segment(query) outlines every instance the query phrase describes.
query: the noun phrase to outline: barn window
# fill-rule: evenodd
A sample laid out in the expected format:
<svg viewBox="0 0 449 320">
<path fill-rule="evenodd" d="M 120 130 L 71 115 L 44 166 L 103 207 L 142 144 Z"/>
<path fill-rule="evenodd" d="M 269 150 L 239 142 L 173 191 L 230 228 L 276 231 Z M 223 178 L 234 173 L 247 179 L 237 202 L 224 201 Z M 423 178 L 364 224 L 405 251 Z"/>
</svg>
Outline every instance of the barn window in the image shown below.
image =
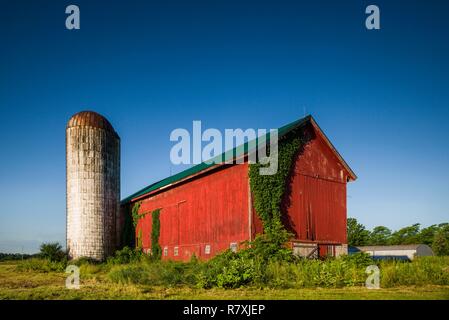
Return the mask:
<svg viewBox="0 0 449 320">
<path fill-rule="evenodd" d="M 206 245 L 205 248 L 205 254 L 209 255 L 211 250 L 211 249 L 210 245 Z"/>
<path fill-rule="evenodd" d="M 174 256 L 178 256 L 178 247 L 174 247 Z"/>
<path fill-rule="evenodd" d="M 164 256 L 168 256 L 168 247 L 164 247 Z"/>
<path fill-rule="evenodd" d="M 231 244 L 230 242 L 230 250 L 233 252 L 237 252 L 237 244 L 236 242 L 232 242 Z"/>
</svg>

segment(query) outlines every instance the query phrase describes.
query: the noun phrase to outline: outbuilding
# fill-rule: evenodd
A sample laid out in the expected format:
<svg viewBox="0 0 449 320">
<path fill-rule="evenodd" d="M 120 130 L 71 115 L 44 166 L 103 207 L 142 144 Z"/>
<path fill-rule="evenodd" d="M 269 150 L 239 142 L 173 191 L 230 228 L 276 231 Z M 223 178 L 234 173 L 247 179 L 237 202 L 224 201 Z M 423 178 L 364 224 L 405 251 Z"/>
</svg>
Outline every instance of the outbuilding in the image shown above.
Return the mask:
<svg viewBox="0 0 449 320">
<path fill-rule="evenodd" d="M 434 254 L 432 250 L 428 245 L 422 244 L 412 244 L 408 245 L 401 245 L 379 246 L 363 246 L 355 247 L 354 250 L 351 250 L 351 253 L 358 252 L 363 252 L 367 253 L 375 259 L 387 259 L 408 260 L 412 260 L 416 257 L 429 256 L 433 256 Z"/>
<path fill-rule="evenodd" d="M 177 174 L 152 184 L 121 201 L 121 219 L 122 231 L 129 220 L 131 210 L 136 203 L 140 203 L 138 214 L 145 217 L 138 221 L 135 233 L 135 243 L 139 241 L 144 251 L 151 250 L 152 217 L 150 213 L 159 209 L 160 231 L 158 237 L 162 252 L 162 259 L 189 260 L 193 254 L 200 259 L 207 259 L 226 249 L 237 250 L 241 247 L 243 242 L 254 240 L 255 236 L 263 232 L 261 220 L 254 208 L 254 201 L 249 179 L 249 165 L 247 161 L 242 164 L 210 164 L 202 163 Z M 347 252 L 346 223 L 346 182 L 354 181 L 357 177 L 320 128 L 312 116 L 307 116 L 278 129 L 279 141 L 299 136 L 304 143 L 294 160 L 290 176 L 287 180 L 287 191 L 282 202 L 284 226 L 294 235 L 288 243 L 294 253 L 303 256 L 337 256 Z"/>
</svg>

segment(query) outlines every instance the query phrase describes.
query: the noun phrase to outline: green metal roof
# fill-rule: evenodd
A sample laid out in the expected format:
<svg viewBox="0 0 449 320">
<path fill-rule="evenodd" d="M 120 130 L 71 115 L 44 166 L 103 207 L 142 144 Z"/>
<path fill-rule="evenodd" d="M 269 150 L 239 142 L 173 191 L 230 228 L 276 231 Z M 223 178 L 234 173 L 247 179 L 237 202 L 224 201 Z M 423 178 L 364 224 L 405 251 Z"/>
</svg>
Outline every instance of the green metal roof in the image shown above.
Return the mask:
<svg viewBox="0 0 449 320">
<path fill-rule="evenodd" d="M 207 163 L 203 162 L 174 175 L 161 180 L 150 185 L 127 197 L 121 201 L 121 204 L 125 204 L 129 202 L 133 199 L 161 188 L 169 185 L 193 175 L 201 172 L 204 170 L 216 165 L 216 163 Z M 212 159 L 216 162 L 223 162 L 248 153 L 248 146 L 252 142 L 246 142 L 245 144 L 223 153 Z M 279 139 L 287 134 L 287 133 L 309 121 L 313 118 L 309 115 L 305 117 L 288 124 L 278 129 L 278 137 Z M 267 133 L 267 141 L 269 141 L 269 133 Z"/>
</svg>

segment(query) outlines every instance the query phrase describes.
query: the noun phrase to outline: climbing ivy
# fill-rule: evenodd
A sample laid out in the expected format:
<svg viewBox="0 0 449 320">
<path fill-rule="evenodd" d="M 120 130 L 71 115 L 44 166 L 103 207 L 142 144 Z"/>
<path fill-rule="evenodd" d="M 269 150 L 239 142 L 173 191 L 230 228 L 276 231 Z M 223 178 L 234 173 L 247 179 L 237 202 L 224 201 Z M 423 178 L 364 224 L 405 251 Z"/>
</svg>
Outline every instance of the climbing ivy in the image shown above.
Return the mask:
<svg viewBox="0 0 449 320">
<path fill-rule="evenodd" d="M 264 166 L 258 162 L 249 165 L 249 177 L 251 190 L 254 198 L 254 206 L 257 214 L 262 221 L 265 235 L 270 241 L 275 243 L 279 247 L 287 241 L 291 235 L 285 228 L 282 222 L 282 201 L 285 195 L 290 179 L 295 160 L 302 144 L 302 141 L 297 133 L 293 132 L 280 141 L 278 145 L 278 169 L 276 174 L 272 175 L 260 175 L 259 169 Z"/>
<path fill-rule="evenodd" d="M 139 229 L 137 239 L 137 249 L 140 251 L 141 250 L 143 246 L 142 241 L 142 229 Z"/>
<path fill-rule="evenodd" d="M 124 247 L 128 246 L 129 247 L 134 247 L 135 243 L 135 229 L 132 214 L 130 209 L 130 205 L 126 205 L 126 209 L 124 209 L 126 213 L 124 216 L 124 224 L 121 242 L 121 246 Z"/>
<path fill-rule="evenodd" d="M 151 248 L 152 256 L 155 260 L 159 260 L 161 258 L 162 252 L 161 247 L 159 242 L 160 232 L 160 209 L 157 209 L 152 212 L 152 222 L 151 243 Z"/>
<path fill-rule="evenodd" d="M 139 211 L 141 206 L 141 202 L 140 201 L 135 203 L 132 209 L 131 215 L 132 215 L 133 224 L 134 228 L 136 228 L 138 223 L 140 219 L 144 217 L 145 214 L 139 215 Z"/>
<path fill-rule="evenodd" d="M 152 222 L 151 243 L 151 249 L 152 255 L 154 259 L 160 259 L 162 252 L 159 242 L 160 232 L 160 209 L 157 209 L 151 212 L 152 216 Z M 132 222 L 134 233 L 138 224 L 139 220 L 144 218 L 149 212 L 138 214 L 141 206 L 141 202 L 139 201 L 134 204 L 131 211 Z M 137 241 L 137 247 L 142 249 L 142 232 L 141 228 L 138 232 Z"/>
</svg>

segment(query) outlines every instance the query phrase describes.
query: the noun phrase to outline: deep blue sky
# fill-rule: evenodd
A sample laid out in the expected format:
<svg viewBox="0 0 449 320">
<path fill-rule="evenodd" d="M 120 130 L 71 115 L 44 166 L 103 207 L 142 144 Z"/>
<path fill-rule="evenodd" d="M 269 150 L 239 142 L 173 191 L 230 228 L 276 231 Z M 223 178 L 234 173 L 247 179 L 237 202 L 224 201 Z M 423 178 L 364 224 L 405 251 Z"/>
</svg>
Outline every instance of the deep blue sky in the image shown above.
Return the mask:
<svg viewBox="0 0 449 320">
<path fill-rule="evenodd" d="M 169 141 L 169 133 L 176 128 L 191 128 L 193 120 L 202 120 L 204 127 L 225 128 L 277 128 L 310 112 L 360 178 L 348 186 L 348 215 L 357 218 L 368 227 L 384 225 L 394 229 L 417 222 L 425 226 L 449 220 L 449 52 L 448 1 L 237 1 L 231 0 L 185 1 L 1 1 L 0 24 L 0 251 L 34 251 L 40 242 L 54 240 L 65 242 L 65 124 L 72 114 L 85 109 L 95 110 L 108 118 L 122 138 L 122 198 L 150 183 L 181 170 L 170 165 L 169 151 L 173 143 Z M 378 4 L 381 11 L 381 31 L 368 31 L 365 27 L 365 7 L 370 4 Z M 65 7 L 70 4 L 78 4 L 81 11 L 81 30 L 65 30 Z"/>
</svg>

